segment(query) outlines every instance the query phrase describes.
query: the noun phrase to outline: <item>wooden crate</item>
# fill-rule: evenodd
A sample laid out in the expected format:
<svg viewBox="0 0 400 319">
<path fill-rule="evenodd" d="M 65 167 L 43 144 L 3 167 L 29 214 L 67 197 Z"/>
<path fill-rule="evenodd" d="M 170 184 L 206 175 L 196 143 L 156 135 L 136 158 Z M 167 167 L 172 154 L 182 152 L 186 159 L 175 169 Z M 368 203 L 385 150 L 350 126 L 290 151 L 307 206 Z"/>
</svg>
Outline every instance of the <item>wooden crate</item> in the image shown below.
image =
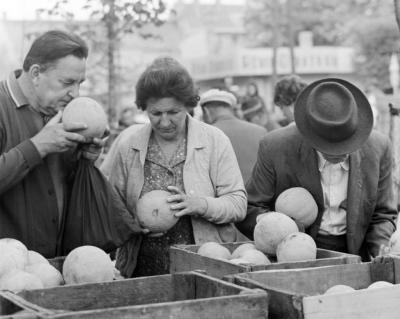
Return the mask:
<svg viewBox="0 0 400 319">
<path fill-rule="evenodd" d="M 225 260 L 211 258 L 202 256 L 197 253 L 200 245 L 177 245 L 170 248 L 170 273 L 195 270 L 204 270 L 209 275 L 219 278 L 229 274 L 262 270 L 304 268 L 353 263 L 360 263 L 361 259 L 359 256 L 322 249 L 317 249 L 317 260 L 308 260 L 296 262 L 277 263 L 275 256 L 267 256 L 273 264 L 260 266 L 237 265 Z M 221 244 L 232 252 L 240 245 L 245 242 L 237 242 L 235 243 L 227 243 Z"/>
<path fill-rule="evenodd" d="M 63 286 L 52 288 L 20 292 L 17 297 L 22 298 L 27 302 L 54 312 L 46 317 L 57 318 L 138 318 L 142 319 L 159 318 L 202 318 L 206 319 L 213 318 L 268 318 L 268 297 L 266 292 L 261 290 L 254 290 L 239 286 L 196 272 L 189 272 L 179 274 L 145 277 L 102 283 Z"/>
<path fill-rule="evenodd" d="M 269 296 L 269 318 L 302 319 L 387 319 L 400 319 L 399 303 L 400 299 L 400 274 L 400 258 L 395 256 L 377 257 L 373 262 L 367 263 L 339 265 L 302 269 L 262 271 L 229 275 L 223 279 L 250 288 L 258 288 L 266 290 Z M 328 288 L 340 284 L 347 285 L 359 290 L 353 292 L 330 295 L 322 295 Z M 386 281 L 397 284 L 391 287 L 376 289 L 364 289 L 376 281 Z"/>
<path fill-rule="evenodd" d="M 36 318 L 39 316 L 43 316 L 52 312 L 39 306 L 30 303 L 23 299 L 8 291 L 0 291 L 0 319 L 17 318 Z"/>
</svg>

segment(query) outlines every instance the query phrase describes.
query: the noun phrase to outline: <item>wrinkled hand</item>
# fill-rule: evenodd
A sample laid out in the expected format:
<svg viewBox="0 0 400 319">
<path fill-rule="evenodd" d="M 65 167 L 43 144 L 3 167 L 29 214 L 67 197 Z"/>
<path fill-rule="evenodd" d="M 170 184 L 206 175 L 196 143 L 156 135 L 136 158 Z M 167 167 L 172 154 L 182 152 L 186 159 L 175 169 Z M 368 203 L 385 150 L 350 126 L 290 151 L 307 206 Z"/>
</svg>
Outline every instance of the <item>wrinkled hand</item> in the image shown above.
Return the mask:
<svg viewBox="0 0 400 319">
<path fill-rule="evenodd" d="M 59 153 L 67 151 L 76 147 L 80 143 L 86 143 L 86 138 L 80 134 L 73 132 L 88 128 L 85 123 L 74 123 L 65 128 L 62 122 L 61 124 L 62 115 L 62 111 L 59 111 L 42 129 L 38 134 L 31 138 L 32 143 L 34 144 L 42 158 L 52 153 Z"/>
<path fill-rule="evenodd" d="M 167 188 L 170 192 L 174 194 L 167 198 L 167 203 L 172 203 L 170 206 L 171 210 L 176 211 L 175 217 L 181 217 L 185 215 L 192 215 L 203 216 L 206 212 L 208 207 L 206 199 L 204 198 L 192 196 L 187 195 L 176 186 L 168 186 Z"/>
<path fill-rule="evenodd" d="M 81 149 L 81 156 L 91 161 L 96 161 L 102 152 L 104 145 L 110 134 L 110 129 L 109 131 L 108 127 L 101 138 L 95 138 L 91 139 L 84 144 Z"/>
</svg>

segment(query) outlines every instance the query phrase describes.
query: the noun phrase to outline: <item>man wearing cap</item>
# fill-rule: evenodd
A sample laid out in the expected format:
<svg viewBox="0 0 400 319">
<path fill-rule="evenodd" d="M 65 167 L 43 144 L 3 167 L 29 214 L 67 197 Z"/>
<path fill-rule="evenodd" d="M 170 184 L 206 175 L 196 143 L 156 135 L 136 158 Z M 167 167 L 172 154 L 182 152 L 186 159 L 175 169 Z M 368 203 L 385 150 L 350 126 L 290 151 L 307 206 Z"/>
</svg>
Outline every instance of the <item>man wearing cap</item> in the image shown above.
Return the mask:
<svg viewBox="0 0 400 319">
<path fill-rule="evenodd" d="M 233 108 L 237 102 L 236 98 L 232 93 L 217 89 L 211 89 L 201 95 L 200 104 L 202 106 L 205 122 L 213 125 L 219 128 L 229 137 L 235 152 L 237 158 L 244 182 L 248 180 L 251 174 L 252 169 L 256 161 L 259 142 L 263 136 L 267 133 L 266 129 L 257 125 L 236 118 L 233 113 Z"/>
<path fill-rule="evenodd" d="M 291 187 L 304 187 L 312 194 L 318 206 L 318 215 L 314 223 L 306 230 L 315 240 L 319 248 L 341 251 L 360 255 L 365 261 L 379 254 L 382 245 L 386 245 L 395 228 L 397 213 L 394 197 L 392 175 L 392 152 L 389 139 L 380 133 L 372 130 L 373 116 L 368 100 L 358 88 L 344 80 L 331 78 L 317 81 L 307 86 L 298 97 L 294 109 L 295 125 L 291 125 L 270 133 L 261 141 L 257 161 L 247 186 L 249 206 L 246 220 L 236 226 L 251 239 L 258 214 L 274 210 L 274 204 L 278 194 Z"/>
</svg>

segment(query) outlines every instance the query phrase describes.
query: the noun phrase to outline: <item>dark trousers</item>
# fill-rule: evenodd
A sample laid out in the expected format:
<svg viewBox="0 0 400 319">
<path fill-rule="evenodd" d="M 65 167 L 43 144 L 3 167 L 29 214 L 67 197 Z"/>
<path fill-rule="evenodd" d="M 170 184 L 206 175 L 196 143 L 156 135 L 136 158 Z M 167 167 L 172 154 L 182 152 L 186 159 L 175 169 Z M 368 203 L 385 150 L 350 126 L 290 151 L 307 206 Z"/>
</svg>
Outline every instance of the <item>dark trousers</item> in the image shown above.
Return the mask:
<svg viewBox="0 0 400 319">
<path fill-rule="evenodd" d="M 316 239 L 316 243 L 318 248 L 330 250 L 347 253 L 347 244 L 346 235 L 337 235 L 339 236 L 331 235 L 324 235 L 318 234 Z"/>
</svg>

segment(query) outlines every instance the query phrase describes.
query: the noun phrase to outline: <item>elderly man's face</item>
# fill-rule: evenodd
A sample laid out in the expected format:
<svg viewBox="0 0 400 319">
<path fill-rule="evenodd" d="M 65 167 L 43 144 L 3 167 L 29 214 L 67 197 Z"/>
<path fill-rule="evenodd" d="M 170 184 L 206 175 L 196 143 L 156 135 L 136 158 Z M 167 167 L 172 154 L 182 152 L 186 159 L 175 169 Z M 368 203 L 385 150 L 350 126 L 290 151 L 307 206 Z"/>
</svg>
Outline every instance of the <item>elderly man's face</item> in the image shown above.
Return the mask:
<svg viewBox="0 0 400 319">
<path fill-rule="evenodd" d="M 55 63 L 42 72 L 37 72 L 33 79 L 34 90 L 38 107 L 41 112 L 47 115 L 52 116 L 65 107 L 71 100 L 79 95 L 80 84 L 85 80 L 86 68 L 86 59 L 79 58 L 72 55 L 70 55 L 56 61 Z"/>
</svg>

